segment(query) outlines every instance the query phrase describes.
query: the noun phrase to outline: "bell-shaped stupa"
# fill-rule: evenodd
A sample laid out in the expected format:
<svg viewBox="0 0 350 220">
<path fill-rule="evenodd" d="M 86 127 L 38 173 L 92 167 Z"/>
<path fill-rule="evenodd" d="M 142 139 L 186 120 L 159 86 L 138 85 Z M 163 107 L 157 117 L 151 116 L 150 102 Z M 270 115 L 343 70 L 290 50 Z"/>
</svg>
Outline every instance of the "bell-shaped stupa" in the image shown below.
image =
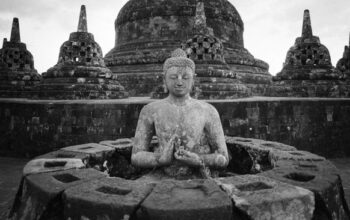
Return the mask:
<svg viewBox="0 0 350 220">
<path fill-rule="evenodd" d="M 196 19 L 197 4 L 198 0 L 180 0 L 176 1 L 170 0 L 157 1 L 141 0 L 129 0 L 120 11 L 115 22 L 116 37 L 115 46 L 112 50 L 107 53 L 105 57 L 106 65 L 111 68 L 112 72 L 118 74 L 118 79 L 127 89 L 133 95 L 147 95 L 157 87 L 163 83 L 162 78 L 162 67 L 165 60 L 170 56 L 171 52 L 177 48 L 181 47 L 181 44 L 189 39 L 196 40 L 194 37 L 196 31 L 201 30 L 209 29 L 214 37 L 208 38 L 206 43 L 206 47 L 194 52 L 193 56 L 197 55 L 197 58 L 207 60 L 213 56 L 215 60 L 221 56 L 232 73 L 242 80 L 245 84 L 269 83 L 271 80 L 271 76 L 268 72 L 268 65 L 264 62 L 253 57 L 248 50 L 244 48 L 243 35 L 244 27 L 243 22 L 236 8 L 227 0 L 206 0 L 203 5 L 205 9 L 201 9 L 201 15 L 204 20 Z M 204 73 L 212 70 L 203 69 Z M 204 42 L 205 38 L 199 40 Z M 194 27 L 199 28 L 194 31 Z M 201 33 L 206 35 L 209 33 Z"/>
<path fill-rule="evenodd" d="M 327 48 L 320 42 L 320 38 L 313 35 L 309 10 L 304 11 L 302 30 L 302 35 L 296 39 L 295 44 L 289 50 L 282 70 L 273 78 L 274 82 L 267 93 L 267 95 L 274 96 L 307 97 L 348 97 L 349 86 L 343 74 L 332 66 L 330 54 Z"/>
<path fill-rule="evenodd" d="M 39 83 L 41 78 L 37 71 L 34 67 L 34 62 L 32 54 L 27 50 L 25 43 L 21 42 L 20 35 L 20 30 L 18 17 L 13 19 L 10 42 L 5 38 L 3 42 L 3 46 L 0 50 L 0 97 L 30 97 L 32 92 L 33 86 Z"/>
<path fill-rule="evenodd" d="M 43 74 L 43 81 L 40 85 L 40 98 L 59 99 L 105 99 L 124 98 L 128 96 L 124 89 L 115 78 L 118 77 L 109 70 L 105 64 L 100 46 L 95 42 L 93 34 L 89 33 L 87 27 L 87 21 L 85 5 L 84 4 L 81 8 L 77 32 L 71 33 L 68 41 L 64 42 L 60 49 L 59 58 L 58 63 Z"/>
<path fill-rule="evenodd" d="M 314 80 L 321 79 L 338 78 L 338 76 L 334 75 L 334 69 L 332 65 L 331 60 L 330 54 L 327 48 L 320 42 L 320 38 L 318 36 L 314 36 L 312 30 L 310 14 L 309 10 L 305 10 L 304 12 L 302 30 L 302 36 L 297 38 L 294 45 L 289 49 L 282 71 L 273 79 L 278 80 Z"/>
<path fill-rule="evenodd" d="M 350 79 L 350 34 L 349 36 L 349 44 L 345 46 L 343 56 L 337 63 L 336 68 L 345 75 L 347 79 Z"/>
</svg>

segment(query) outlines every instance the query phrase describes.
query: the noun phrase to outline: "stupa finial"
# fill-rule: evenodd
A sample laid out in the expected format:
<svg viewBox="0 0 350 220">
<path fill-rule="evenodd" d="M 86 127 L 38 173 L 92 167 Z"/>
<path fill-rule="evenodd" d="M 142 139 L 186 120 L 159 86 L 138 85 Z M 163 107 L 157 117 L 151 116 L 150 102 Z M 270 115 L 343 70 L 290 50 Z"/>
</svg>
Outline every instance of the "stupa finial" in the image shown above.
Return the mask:
<svg viewBox="0 0 350 220">
<path fill-rule="evenodd" d="M 302 33 L 302 37 L 304 37 L 309 38 L 313 36 L 311 22 L 310 13 L 308 9 L 307 9 L 305 10 L 304 11 L 303 22 Z"/>
<path fill-rule="evenodd" d="M 87 22 L 86 9 L 85 5 L 82 5 L 81 7 L 79 19 L 78 28 L 78 30 L 76 31 L 81 32 L 86 32 L 88 31 L 87 26 Z"/>
<path fill-rule="evenodd" d="M 205 10 L 204 6 L 204 2 L 200 1 L 198 1 L 196 7 L 195 24 L 195 31 L 198 33 L 207 34 L 208 30 L 206 20 Z"/>
<path fill-rule="evenodd" d="M 14 17 L 16 18 L 13 18 L 12 28 L 11 33 L 10 41 L 13 42 L 21 43 L 19 42 L 21 42 L 20 37 L 20 33 L 19 22 L 18 18 Z"/>
</svg>

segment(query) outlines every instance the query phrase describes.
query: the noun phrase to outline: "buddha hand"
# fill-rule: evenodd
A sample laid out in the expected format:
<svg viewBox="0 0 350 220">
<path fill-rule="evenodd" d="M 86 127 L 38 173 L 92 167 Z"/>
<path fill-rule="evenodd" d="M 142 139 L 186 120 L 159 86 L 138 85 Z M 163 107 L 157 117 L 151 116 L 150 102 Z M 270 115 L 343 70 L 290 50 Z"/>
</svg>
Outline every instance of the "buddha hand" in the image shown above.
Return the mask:
<svg viewBox="0 0 350 220">
<path fill-rule="evenodd" d="M 202 165 L 203 164 L 203 160 L 200 158 L 198 154 L 182 149 L 184 148 L 179 148 L 174 154 L 175 159 L 181 162 L 190 166 L 198 167 Z"/>
</svg>

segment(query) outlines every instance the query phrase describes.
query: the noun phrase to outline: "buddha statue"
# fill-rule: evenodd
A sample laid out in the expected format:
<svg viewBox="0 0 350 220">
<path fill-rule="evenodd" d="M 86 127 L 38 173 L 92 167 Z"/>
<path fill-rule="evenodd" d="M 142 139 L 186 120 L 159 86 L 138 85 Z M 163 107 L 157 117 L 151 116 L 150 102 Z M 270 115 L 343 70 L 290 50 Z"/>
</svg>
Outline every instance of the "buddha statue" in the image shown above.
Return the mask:
<svg viewBox="0 0 350 220">
<path fill-rule="evenodd" d="M 153 102 L 143 107 L 140 113 L 136 131 L 132 153 L 131 161 L 134 166 L 141 168 L 153 168 L 149 175 L 179 179 L 202 178 L 209 178 L 215 173 L 211 171 L 226 167 L 229 161 L 227 148 L 219 115 L 216 109 L 211 105 L 203 101 L 197 100 L 190 97 L 190 92 L 193 87 L 195 71 L 195 65 L 193 61 L 187 57 L 186 53 L 181 49 L 176 49 L 168 59 L 164 62 L 164 82 L 169 94 L 167 98 Z M 151 150 L 150 141 L 155 134 L 157 136 L 159 144 L 157 148 Z"/>
</svg>

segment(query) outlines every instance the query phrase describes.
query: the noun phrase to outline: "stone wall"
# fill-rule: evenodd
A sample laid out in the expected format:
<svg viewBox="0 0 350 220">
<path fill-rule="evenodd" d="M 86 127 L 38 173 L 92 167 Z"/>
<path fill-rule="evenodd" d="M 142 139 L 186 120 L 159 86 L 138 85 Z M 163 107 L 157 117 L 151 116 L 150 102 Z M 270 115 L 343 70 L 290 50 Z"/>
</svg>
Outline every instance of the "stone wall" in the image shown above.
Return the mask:
<svg viewBox="0 0 350 220">
<path fill-rule="evenodd" d="M 147 103 L 153 101 L 147 98 L 132 98 L 119 100 L 89 100 L 55 101 L 16 99 L 0 99 L 0 155 L 24 156 L 31 157 L 66 146 L 92 142 L 98 142 L 102 140 L 112 140 L 123 137 L 132 137 L 134 134 L 140 110 Z M 313 152 L 328 157 L 350 156 L 350 99 L 304 98 L 279 98 L 255 97 L 246 99 L 210 101 L 219 111 L 224 129 L 226 135 L 256 138 L 277 141 L 295 146 L 299 149 Z"/>
</svg>

